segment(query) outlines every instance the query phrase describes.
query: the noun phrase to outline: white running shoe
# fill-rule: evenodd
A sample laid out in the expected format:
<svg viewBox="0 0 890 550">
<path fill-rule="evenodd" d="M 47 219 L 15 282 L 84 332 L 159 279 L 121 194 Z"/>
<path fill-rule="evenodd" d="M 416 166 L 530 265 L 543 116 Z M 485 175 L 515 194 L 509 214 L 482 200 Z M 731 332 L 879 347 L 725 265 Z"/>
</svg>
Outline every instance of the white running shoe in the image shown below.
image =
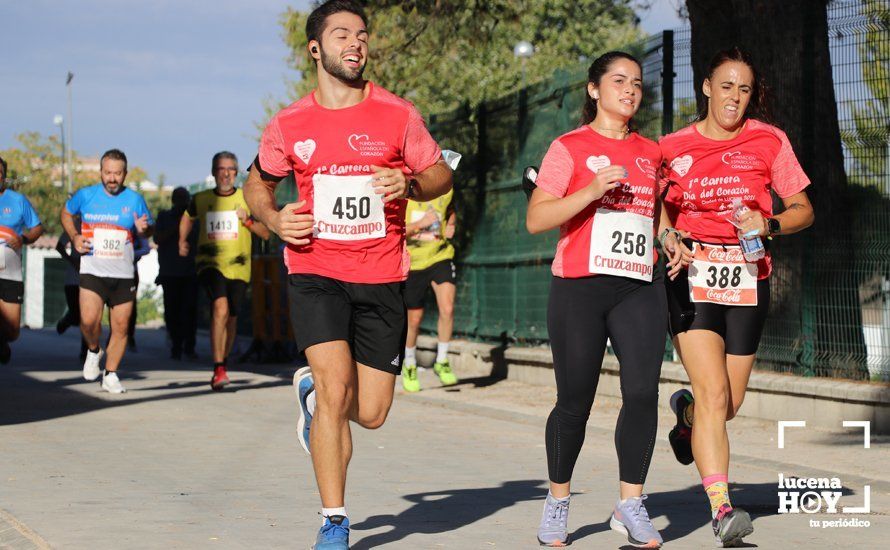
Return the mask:
<svg viewBox="0 0 890 550">
<path fill-rule="evenodd" d="M 113 394 L 118 394 L 126 392 L 126 391 L 121 384 L 116 372 L 110 372 L 106 371 L 103 376 L 102 383 L 102 389 Z"/>
<path fill-rule="evenodd" d="M 85 361 L 83 367 L 83 378 L 89 381 L 94 381 L 98 379 L 101 373 L 100 366 L 100 362 L 104 355 L 104 351 L 100 348 L 100 349 L 96 354 L 88 350 L 87 352 Z"/>
</svg>

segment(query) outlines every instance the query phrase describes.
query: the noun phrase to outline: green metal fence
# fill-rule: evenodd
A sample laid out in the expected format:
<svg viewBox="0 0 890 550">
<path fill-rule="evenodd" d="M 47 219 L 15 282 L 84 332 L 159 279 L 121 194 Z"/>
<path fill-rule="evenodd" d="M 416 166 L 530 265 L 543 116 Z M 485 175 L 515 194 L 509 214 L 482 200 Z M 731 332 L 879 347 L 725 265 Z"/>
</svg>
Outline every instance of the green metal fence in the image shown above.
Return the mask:
<svg viewBox="0 0 890 550">
<path fill-rule="evenodd" d="M 837 251 L 822 248 L 811 232 L 775 240 L 771 311 L 758 356 L 758 367 L 797 374 L 881 380 L 890 378 L 890 173 L 890 82 L 887 77 L 890 66 L 890 23 L 878 2 L 846 0 L 832 3 L 829 9 L 830 46 L 849 189 L 842 202 L 854 227 L 849 242 L 834 243 L 851 251 L 852 262 L 839 266 L 830 259 Z M 442 147 L 461 152 L 465 156 L 455 175 L 459 277 L 455 321 L 456 333 L 468 338 L 537 344 L 547 342 L 546 308 L 556 232 L 532 237 L 524 228 L 526 200 L 519 186 L 524 166 L 538 165 L 552 139 L 577 126 L 586 78 L 586 65 L 574 71 L 562 73 L 505 98 L 430 117 L 430 129 Z M 689 28 L 666 32 L 628 48 L 641 57 L 647 98 L 636 120 L 643 135 L 654 138 L 686 125 L 695 111 L 694 86 L 690 61 L 691 39 Z M 425 315 L 423 330 L 434 333 L 436 317 L 434 304 Z"/>
</svg>

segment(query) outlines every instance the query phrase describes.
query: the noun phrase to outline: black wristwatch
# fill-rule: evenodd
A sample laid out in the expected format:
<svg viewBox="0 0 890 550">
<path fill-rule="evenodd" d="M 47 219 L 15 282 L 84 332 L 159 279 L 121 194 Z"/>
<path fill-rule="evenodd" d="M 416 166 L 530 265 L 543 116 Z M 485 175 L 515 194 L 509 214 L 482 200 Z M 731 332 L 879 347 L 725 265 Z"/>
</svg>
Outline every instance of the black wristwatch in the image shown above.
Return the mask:
<svg viewBox="0 0 890 550">
<path fill-rule="evenodd" d="M 781 230 L 781 226 L 779 220 L 773 217 L 774 218 L 768 218 L 768 231 L 770 236 L 778 234 Z"/>
<path fill-rule="evenodd" d="M 414 200 L 417 198 L 417 188 L 418 184 L 417 180 L 412 178 L 408 180 L 407 198 Z"/>
</svg>

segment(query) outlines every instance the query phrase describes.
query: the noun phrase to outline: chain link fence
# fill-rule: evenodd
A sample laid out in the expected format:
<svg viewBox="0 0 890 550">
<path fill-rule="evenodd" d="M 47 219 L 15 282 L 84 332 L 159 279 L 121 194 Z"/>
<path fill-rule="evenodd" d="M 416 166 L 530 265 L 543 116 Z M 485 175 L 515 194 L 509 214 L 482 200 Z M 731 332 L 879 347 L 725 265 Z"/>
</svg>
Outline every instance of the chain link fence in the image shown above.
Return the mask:
<svg viewBox="0 0 890 550">
<path fill-rule="evenodd" d="M 843 202 L 854 236 L 833 246 L 844 246 L 854 260 L 840 267 L 828 260 L 837 251 L 824 249 L 810 231 L 774 241 L 775 270 L 773 275 L 771 310 L 758 355 L 758 368 L 811 376 L 830 376 L 864 380 L 890 380 L 890 164 L 890 22 L 885 2 L 842 0 L 829 5 L 830 50 L 848 186 Z M 459 277 L 455 319 L 455 333 L 471 339 L 518 342 L 533 345 L 547 343 L 546 308 L 557 232 L 530 236 L 525 229 L 526 199 L 520 188 L 521 173 L 527 165 L 538 165 L 552 139 L 578 125 L 586 80 L 586 64 L 528 87 L 518 93 L 480 105 L 430 117 L 430 129 L 442 147 L 461 152 L 465 156 L 455 175 Z M 642 59 L 646 98 L 636 121 L 642 134 L 653 139 L 687 125 L 696 115 L 695 83 L 691 64 L 691 32 L 688 28 L 665 32 L 625 48 Z M 423 330 L 435 332 L 436 316 L 434 303 L 425 316 Z M 819 174 L 809 174 L 818 186 Z"/>
</svg>

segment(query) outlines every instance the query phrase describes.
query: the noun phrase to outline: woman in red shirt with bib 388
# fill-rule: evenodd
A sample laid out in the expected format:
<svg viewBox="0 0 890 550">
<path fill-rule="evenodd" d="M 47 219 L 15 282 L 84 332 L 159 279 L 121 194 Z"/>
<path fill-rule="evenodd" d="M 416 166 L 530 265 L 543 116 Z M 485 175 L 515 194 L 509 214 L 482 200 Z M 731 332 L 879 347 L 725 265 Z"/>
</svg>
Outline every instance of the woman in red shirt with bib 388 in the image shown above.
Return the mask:
<svg viewBox="0 0 890 550">
<path fill-rule="evenodd" d="M 725 422 L 735 416 L 741 406 L 768 310 L 771 257 L 763 247 L 769 237 L 792 234 L 811 225 L 815 216 L 804 189 L 811 183 L 800 166 L 785 133 L 769 123 L 765 84 L 746 53 L 737 47 L 719 52 L 710 63 L 703 86 L 708 108 L 694 124 L 661 139 L 666 190 L 661 227 L 667 227 L 660 236 L 669 258 L 668 300 L 672 338 L 692 384 L 692 394 L 683 388 L 671 397 L 671 406 L 678 418 L 669 438 L 678 460 L 686 465 L 695 460 L 711 505 L 712 525 L 718 546 L 731 546 L 754 531 L 749 515 L 741 509 L 733 509 L 728 494 L 729 445 Z M 780 197 L 786 209 L 781 214 L 773 215 L 771 190 Z"/>
</svg>

